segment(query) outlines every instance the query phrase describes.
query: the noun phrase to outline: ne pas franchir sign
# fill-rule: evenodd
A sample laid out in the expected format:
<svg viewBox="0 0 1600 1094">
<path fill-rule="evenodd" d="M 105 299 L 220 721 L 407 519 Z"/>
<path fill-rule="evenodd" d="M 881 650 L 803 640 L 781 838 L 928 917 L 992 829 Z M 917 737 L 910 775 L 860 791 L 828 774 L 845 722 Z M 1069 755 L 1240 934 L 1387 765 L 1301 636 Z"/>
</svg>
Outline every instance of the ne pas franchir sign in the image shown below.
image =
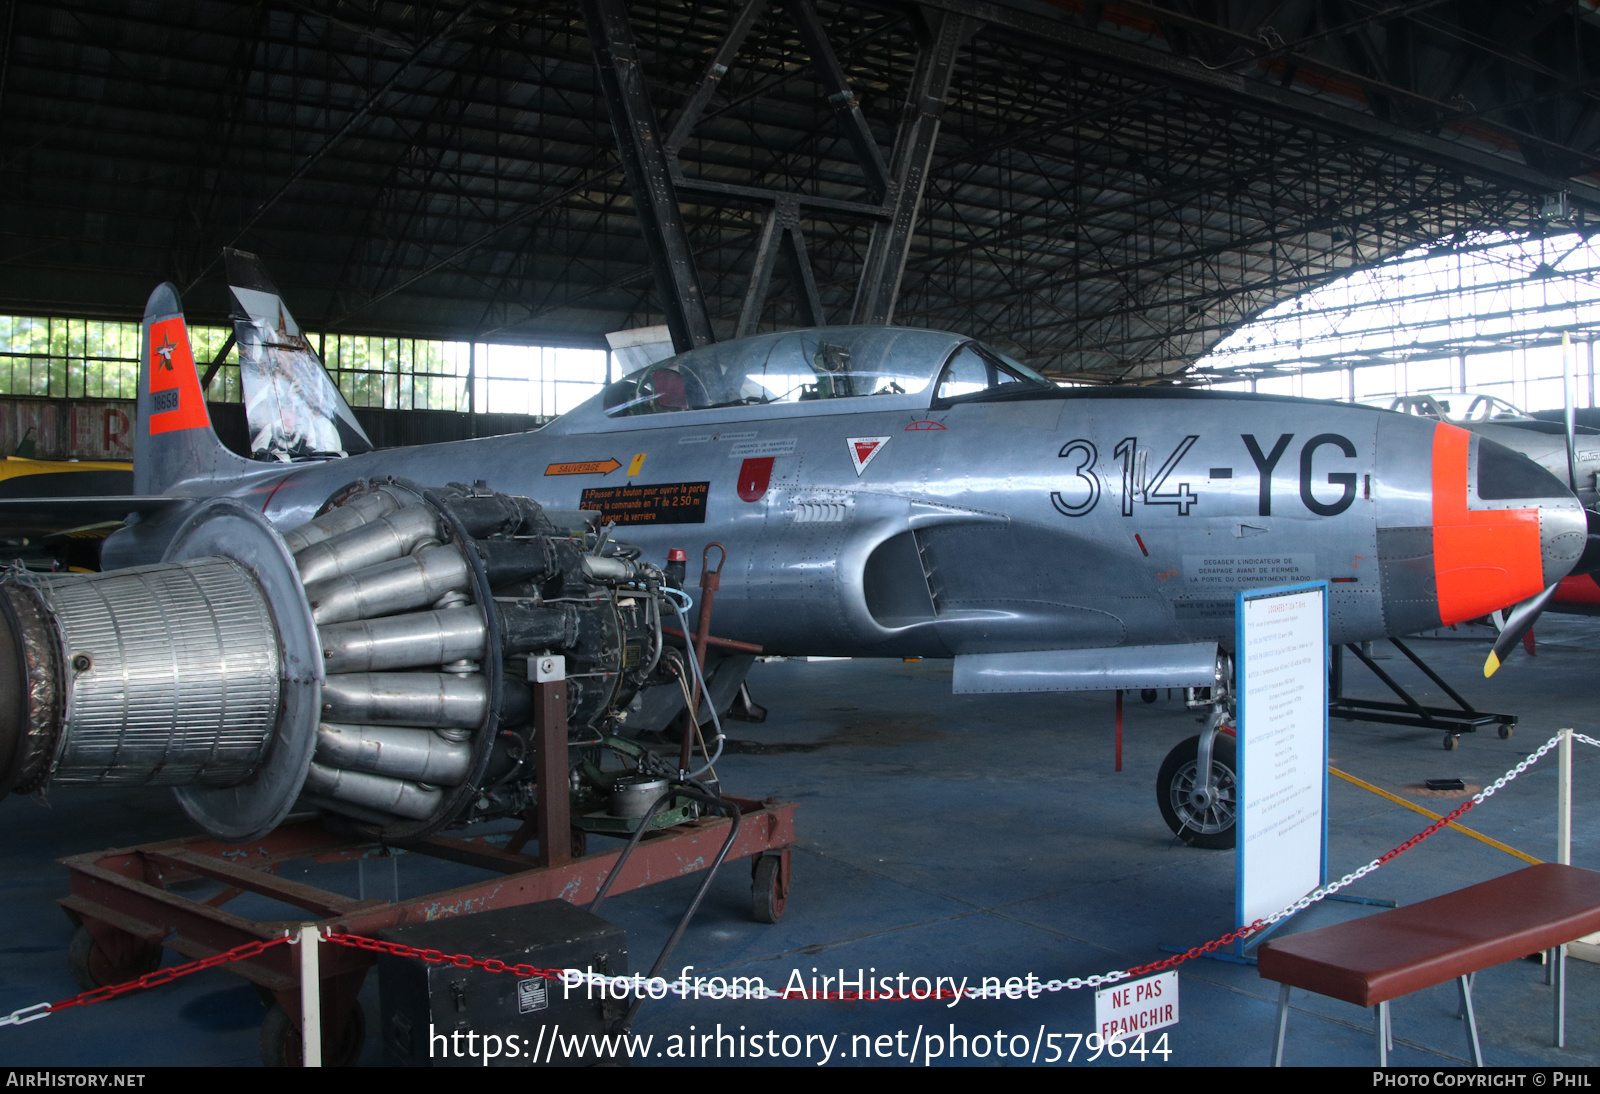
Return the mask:
<svg viewBox="0 0 1600 1094">
<path fill-rule="evenodd" d="M 1097 991 L 1095 996 L 1096 1028 L 1104 1044 L 1175 1024 L 1179 1021 L 1178 972 L 1174 970 L 1141 980 L 1127 982 Z"/>
</svg>

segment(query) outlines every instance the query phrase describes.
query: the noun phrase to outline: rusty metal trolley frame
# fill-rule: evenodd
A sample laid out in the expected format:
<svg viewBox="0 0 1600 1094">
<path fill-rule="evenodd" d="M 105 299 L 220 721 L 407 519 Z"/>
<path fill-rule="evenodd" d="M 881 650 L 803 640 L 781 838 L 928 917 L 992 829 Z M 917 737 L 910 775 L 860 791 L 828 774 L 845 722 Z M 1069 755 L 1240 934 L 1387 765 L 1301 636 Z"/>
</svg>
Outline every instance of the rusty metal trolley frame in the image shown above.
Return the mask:
<svg viewBox="0 0 1600 1094">
<path fill-rule="evenodd" d="M 309 859 L 322 863 L 362 859 L 382 850 L 380 844 L 330 831 L 317 818 L 292 819 L 262 839 L 235 845 L 200 836 L 62 858 L 70 873 L 70 894 L 57 901 L 80 930 L 72 956 L 79 972 L 100 985 L 124 982 L 158 967 L 163 946 L 192 959 L 209 956 L 255 940 L 279 937 L 297 920 L 253 920 L 231 913 L 224 905 L 248 891 L 303 909 L 319 927 L 368 936 L 383 928 L 555 899 L 581 904 L 592 900 L 622 854 L 621 846 L 586 855 L 582 831 L 572 827 L 567 782 L 566 683 L 557 681 L 535 686 L 536 806 L 504 849 L 481 837 L 433 836 L 405 846 L 405 851 L 492 870 L 498 877 L 404 901 L 354 899 L 277 875 L 283 863 Z M 755 917 L 773 923 L 782 915 L 788 895 L 796 803 L 723 796 L 742 812 L 742 823 L 727 858 L 751 858 Z M 716 859 L 732 822 L 728 818 L 707 817 L 646 834 L 611 887 L 613 895 L 704 870 Z M 321 1011 L 329 1061 L 354 1057 L 364 1036 L 356 1000 L 374 955 L 347 947 L 328 947 L 321 959 Z M 298 1028 L 301 1009 L 297 955 L 281 946 L 226 966 L 275 998 L 288 1020 L 281 1027 L 289 1037 Z M 180 895 L 172 887 L 202 879 L 222 883 L 224 889 L 203 901 Z M 521 850 L 537 837 L 537 854 Z"/>
</svg>

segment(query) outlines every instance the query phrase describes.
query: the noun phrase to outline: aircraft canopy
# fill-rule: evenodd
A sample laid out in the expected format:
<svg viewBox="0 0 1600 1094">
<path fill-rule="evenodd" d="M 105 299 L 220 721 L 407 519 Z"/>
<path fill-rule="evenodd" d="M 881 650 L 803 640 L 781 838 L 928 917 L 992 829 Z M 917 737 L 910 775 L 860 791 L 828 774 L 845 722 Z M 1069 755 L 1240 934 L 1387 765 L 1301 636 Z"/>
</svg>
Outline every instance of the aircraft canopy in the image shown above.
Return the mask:
<svg viewBox="0 0 1600 1094">
<path fill-rule="evenodd" d="M 788 331 L 705 346 L 649 365 L 610 385 L 602 397 L 606 415 L 613 417 L 878 395 L 908 395 L 926 391 L 957 352 L 976 345 L 955 334 L 911 328 L 843 326 Z M 990 361 L 990 375 L 1006 374 L 1003 380 L 1048 386 L 1048 382 L 997 351 L 980 351 Z"/>
</svg>

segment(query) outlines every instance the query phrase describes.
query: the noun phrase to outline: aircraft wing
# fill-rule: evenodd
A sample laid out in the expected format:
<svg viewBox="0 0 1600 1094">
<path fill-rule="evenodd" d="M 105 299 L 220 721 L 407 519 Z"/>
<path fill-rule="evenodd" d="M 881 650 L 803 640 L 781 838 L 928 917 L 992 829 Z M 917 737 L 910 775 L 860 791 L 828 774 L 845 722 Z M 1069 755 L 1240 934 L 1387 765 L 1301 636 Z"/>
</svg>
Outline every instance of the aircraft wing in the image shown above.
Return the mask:
<svg viewBox="0 0 1600 1094">
<path fill-rule="evenodd" d="M 152 516 L 172 507 L 191 503 L 193 499 L 156 496 L 113 495 L 63 498 L 0 498 L 0 538 L 43 538 L 49 536 L 79 534 L 106 535 L 122 524 L 130 513 L 137 513 L 144 517 Z"/>
</svg>

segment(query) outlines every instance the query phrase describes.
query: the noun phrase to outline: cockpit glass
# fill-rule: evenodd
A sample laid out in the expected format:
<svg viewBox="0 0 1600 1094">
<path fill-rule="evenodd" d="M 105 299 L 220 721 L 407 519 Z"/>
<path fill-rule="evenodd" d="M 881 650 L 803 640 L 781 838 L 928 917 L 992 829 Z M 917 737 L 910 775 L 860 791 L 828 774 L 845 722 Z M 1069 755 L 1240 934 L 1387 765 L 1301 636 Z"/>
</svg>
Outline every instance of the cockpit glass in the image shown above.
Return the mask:
<svg viewBox="0 0 1600 1094">
<path fill-rule="evenodd" d="M 1051 387 L 1055 386 L 1042 375 L 1015 359 L 989 346 L 983 346 L 984 351 L 994 357 L 1002 370 L 1012 373 L 1018 380 L 1044 386 Z"/>
<path fill-rule="evenodd" d="M 1391 405 L 1392 409 L 1419 416 L 1454 422 L 1501 422 L 1529 420 L 1529 416 L 1508 401 L 1495 396 L 1474 392 L 1454 392 L 1429 394 L 1396 398 Z"/>
<path fill-rule="evenodd" d="M 790 331 L 702 347 L 649 365 L 608 386 L 602 400 L 607 415 L 620 416 L 870 396 L 916 394 L 929 388 L 954 339 L 942 332 L 886 327 L 836 327 Z"/>
<path fill-rule="evenodd" d="M 1046 379 L 1020 363 L 990 348 L 970 341 L 956 350 L 942 372 L 936 396 L 940 401 L 1034 388 L 1048 388 L 1052 386 Z"/>
<path fill-rule="evenodd" d="M 1527 417 L 1521 410 L 1503 399 L 1487 395 L 1480 395 L 1473 399 L 1462 418 L 1471 421 L 1498 421 L 1521 420 Z"/>
</svg>

